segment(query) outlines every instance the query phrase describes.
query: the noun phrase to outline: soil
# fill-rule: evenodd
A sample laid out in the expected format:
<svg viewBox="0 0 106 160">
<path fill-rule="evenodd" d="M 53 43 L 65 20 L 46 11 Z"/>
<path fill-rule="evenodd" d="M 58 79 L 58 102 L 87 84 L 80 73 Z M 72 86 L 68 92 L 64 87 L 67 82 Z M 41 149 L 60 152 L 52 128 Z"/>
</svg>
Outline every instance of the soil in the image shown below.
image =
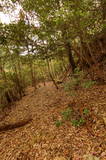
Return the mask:
<svg viewBox="0 0 106 160">
<path fill-rule="evenodd" d="M 0 132 L 0 160 L 53 160 L 57 159 L 62 160 L 62 159 L 67 160 L 84 160 L 85 155 L 93 155 L 101 160 L 106 160 L 106 136 L 105 132 L 106 118 L 106 85 L 93 86 L 92 88 L 86 89 L 79 89 L 75 91 L 76 95 L 70 95 L 64 91 L 65 90 L 61 87 L 57 90 L 51 82 L 47 82 L 46 85 L 40 84 L 40 87 L 36 91 L 31 87 L 27 88 L 26 92 L 26 96 L 24 96 L 21 100 L 16 102 L 12 107 L 11 105 L 11 110 L 4 119 L 0 122 L 0 127 L 7 126 L 14 126 L 14 127 L 7 128 L 3 131 Z M 57 120 L 61 120 L 61 113 L 69 106 L 76 109 L 79 113 L 85 108 L 89 109 L 92 120 L 87 120 L 86 124 L 82 126 L 76 127 L 71 124 L 68 120 L 59 127 L 57 128 L 55 124 Z M 18 127 L 14 124 L 20 124 L 21 121 L 23 125 Z M 29 122 L 24 124 L 23 121 Z M 30 119 L 30 121 L 26 120 Z"/>
</svg>

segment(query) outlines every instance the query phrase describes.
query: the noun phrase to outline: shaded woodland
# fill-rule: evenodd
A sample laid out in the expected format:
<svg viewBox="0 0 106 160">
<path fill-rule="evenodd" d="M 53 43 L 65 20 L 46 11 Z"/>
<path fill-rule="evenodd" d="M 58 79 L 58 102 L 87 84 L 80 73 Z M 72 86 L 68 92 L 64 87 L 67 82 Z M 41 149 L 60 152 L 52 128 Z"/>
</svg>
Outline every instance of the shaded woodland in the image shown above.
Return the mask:
<svg viewBox="0 0 106 160">
<path fill-rule="evenodd" d="M 49 113 L 53 119 L 53 125 L 57 127 L 54 133 L 58 130 L 57 128 L 64 126 L 66 121 L 66 128 L 70 128 L 68 123 L 71 122 L 72 127 L 75 127 L 77 131 L 80 129 L 82 133 L 84 128 L 91 137 L 98 137 L 98 134 L 93 129 L 97 127 L 96 124 L 100 124 L 100 139 L 96 142 L 101 146 L 102 150 L 100 153 L 94 154 L 93 158 L 91 154 L 85 157 L 86 160 L 105 160 L 106 157 L 103 139 L 106 139 L 105 135 L 102 135 L 102 130 L 104 134 L 106 122 L 106 114 L 105 110 L 106 104 L 106 40 L 106 0 L 0 0 L 0 12 L 7 14 L 12 17 L 10 23 L 0 23 L 0 119 L 1 123 L 0 128 L 0 132 L 4 133 L 5 131 L 17 129 L 33 122 L 33 117 L 37 117 L 36 115 L 42 116 L 44 114 L 44 121 L 49 116 L 45 113 L 45 111 Z M 2 123 L 9 114 L 11 115 L 11 109 L 19 108 L 16 104 L 22 102 L 25 97 L 25 106 L 21 114 L 24 115 L 24 111 L 28 109 L 30 110 L 25 119 L 11 124 L 11 119 L 9 124 Z M 70 153 L 73 157 L 65 153 L 58 157 L 67 157 L 62 159 L 53 159 L 55 156 L 50 159 L 49 154 L 41 159 L 48 160 L 69 160 L 69 156 L 73 160 L 77 160 L 78 155 L 76 159 L 77 152 L 73 149 Z M 32 151 L 26 152 L 21 160 L 27 159 L 34 160 L 36 159 L 40 160 L 40 157 L 32 154 Z M 27 98 L 39 107 L 35 112 L 34 107 L 30 108 L 30 103 L 27 107 Z M 38 139 L 43 140 L 37 137 L 35 141 L 39 144 Z M 18 14 L 14 13 L 18 7 Z M 89 143 L 94 141 L 88 138 Z M 41 105 L 41 115 L 39 114 L 40 107 Z M 41 99 L 36 97 L 42 95 Z M 52 105 L 56 107 L 53 111 Z M 27 97 L 29 94 L 33 97 Z M 97 107 L 95 110 L 96 104 L 97 99 Z M 47 108 L 51 106 L 51 110 Z M 2 160 L 9 160 L 9 158 L 5 159 Z M 95 150 L 93 147 L 92 152 Z M 100 112 L 100 114 L 96 113 Z M 15 117 L 14 113 L 13 117 Z M 66 133 L 66 131 L 62 131 Z"/>
<path fill-rule="evenodd" d="M 36 90 L 36 85 L 41 81 L 47 81 L 52 80 L 57 87 L 55 80 L 64 81 L 64 75 L 62 78 L 61 76 L 70 69 L 70 73 L 74 74 L 75 70 L 78 70 L 86 72 L 86 75 L 89 74 L 91 80 L 100 82 L 105 83 L 105 74 L 104 70 L 106 66 L 106 4 L 105 0 L 95 1 L 86 0 L 82 0 L 78 2 L 74 0 L 70 2 L 70 1 L 54 1 L 38 1 L 34 2 L 34 6 L 32 1 L 8 1 L 8 5 L 6 7 L 5 1 L 1 2 L 1 7 L 4 12 L 11 12 L 16 9 L 17 5 L 20 5 L 21 7 L 19 14 L 18 19 L 9 24 L 0 24 L 0 48 L 1 52 L 0 57 L 0 67 L 1 81 L 0 88 L 2 93 L 0 103 L 2 105 L 11 102 L 20 98 L 24 95 L 24 90 L 27 85 L 32 84 Z"/>
</svg>

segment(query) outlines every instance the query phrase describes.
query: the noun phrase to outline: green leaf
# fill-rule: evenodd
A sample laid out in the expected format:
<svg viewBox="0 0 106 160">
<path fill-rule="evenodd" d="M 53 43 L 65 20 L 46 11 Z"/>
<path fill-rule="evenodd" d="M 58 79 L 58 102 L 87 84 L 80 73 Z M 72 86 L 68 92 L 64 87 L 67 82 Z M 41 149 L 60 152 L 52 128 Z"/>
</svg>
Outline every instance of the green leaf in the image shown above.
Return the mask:
<svg viewBox="0 0 106 160">
<path fill-rule="evenodd" d="M 57 120 L 55 123 L 56 127 L 60 127 L 63 123 L 61 120 Z"/>
</svg>

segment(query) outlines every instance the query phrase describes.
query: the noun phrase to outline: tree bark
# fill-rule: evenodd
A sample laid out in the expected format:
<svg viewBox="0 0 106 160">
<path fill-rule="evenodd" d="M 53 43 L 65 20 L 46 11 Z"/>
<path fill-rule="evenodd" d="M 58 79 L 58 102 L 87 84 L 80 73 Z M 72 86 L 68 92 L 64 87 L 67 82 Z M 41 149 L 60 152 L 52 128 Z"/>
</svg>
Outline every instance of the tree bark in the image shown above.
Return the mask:
<svg viewBox="0 0 106 160">
<path fill-rule="evenodd" d="M 76 67 L 74 59 L 72 55 L 72 51 L 71 46 L 69 42 L 68 41 L 65 45 L 66 47 L 69 59 L 69 61 L 73 74 L 74 72 L 74 71 Z"/>
<path fill-rule="evenodd" d="M 72 50 L 71 45 L 68 39 L 69 39 L 68 34 L 66 31 L 65 27 L 63 31 L 62 30 L 62 35 L 64 42 L 64 46 L 67 52 L 68 57 L 71 69 L 72 69 L 72 72 L 73 74 L 76 67 L 74 59 L 72 54 Z"/>
</svg>

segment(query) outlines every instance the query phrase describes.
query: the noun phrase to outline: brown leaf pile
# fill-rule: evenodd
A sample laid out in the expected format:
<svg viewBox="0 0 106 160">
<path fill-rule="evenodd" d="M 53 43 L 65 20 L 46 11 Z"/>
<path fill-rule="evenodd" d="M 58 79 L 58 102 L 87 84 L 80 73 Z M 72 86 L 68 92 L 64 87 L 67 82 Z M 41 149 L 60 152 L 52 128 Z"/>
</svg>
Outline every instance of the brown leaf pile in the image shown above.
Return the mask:
<svg viewBox="0 0 106 160">
<path fill-rule="evenodd" d="M 47 86 L 42 86 L 34 92 L 33 88 L 29 88 L 26 92 L 26 96 L 22 100 L 18 102 L 13 106 L 11 111 L 5 119 L 1 123 L 5 125 L 6 124 L 15 122 L 21 120 L 30 115 L 33 120 L 28 124 L 20 128 L 15 129 L 8 131 L 4 133 L 0 133 L 0 160 L 72 160 L 84 160 L 85 155 L 94 155 L 97 159 L 97 157 L 101 160 L 106 160 L 106 134 L 105 136 L 106 114 L 105 110 L 106 108 L 106 85 L 102 86 L 95 86 L 90 89 L 83 89 L 77 91 L 77 96 L 73 97 L 66 95 L 63 89 L 56 90 L 50 81 L 45 85 Z M 66 109 L 69 103 L 73 104 L 73 108 L 75 106 L 77 110 L 81 111 L 84 107 L 89 109 L 92 115 L 93 119 L 92 124 L 90 120 L 90 122 L 84 126 L 77 128 L 73 126 L 70 122 L 67 122 L 58 128 L 55 125 L 55 121 L 60 118 L 60 113 L 65 109 Z"/>
</svg>

